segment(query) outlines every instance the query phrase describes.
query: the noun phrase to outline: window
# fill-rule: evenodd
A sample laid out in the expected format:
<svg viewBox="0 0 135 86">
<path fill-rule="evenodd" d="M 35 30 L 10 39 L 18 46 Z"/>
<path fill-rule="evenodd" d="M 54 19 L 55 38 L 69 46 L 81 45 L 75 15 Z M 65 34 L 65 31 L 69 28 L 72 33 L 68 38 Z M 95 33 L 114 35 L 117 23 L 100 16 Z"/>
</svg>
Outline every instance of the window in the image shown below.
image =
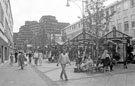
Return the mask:
<svg viewBox="0 0 135 86">
<path fill-rule="evenodd" d="M 107 9 L 106 14 L 106 16 L 109 16 L 109 11 Z"/>
<path fill-rule="evenodd" d="M 119 3 L 117 6 L 117 9 L 116 9 L 118 13 L 119 13 L 121 9 L 121 5 Z"/>
<path fill-rule="evenodd" d="M 131 7 L 134 7 L 135 5 L 135 0 L 130 0 L 131 4 Z"/>
<path fill-rule="evenodd" d="M 0 22 L 3 26 L 4 14 L 1 4 L 0 5 Z"/>
<path fill-rule="evenodd" d="M 121 31 L 121 23 L 118 23 L 117 27 L 118 31 Z"/>
<path fill-rule="evenodd" d="M 124 1 L 123 5 L 123 9 L 126 10 L 129 8 L 128 1 L 126 1 L 128 0 Z"/>
<path fill-rule="evenodd" d="M 117 22 L 117 30 L 121 31 L 122 30 L 122 26 L 121 19 L 118 19 Z"/>
<path fill-rule="evenodd" d="M 111 14 L 115 11 L 113 6 L 112 8 L 111 6 Z"/>
<path fill-rule="evenodd" d="M 113 30 L 114 25 L 115 27 L 115 22 L 113 20 L 111 23 L 111 30 Z"/>
<path fill-rule="evenodd" d="M 73 29 L 75 30 L 76 29 L 76 25 L 73 25 Z"/>
<path fill-rule="evenodd" d="M 131 24 L 132 30 L 134 28 L 135 30 L 135 14 L 133 15 L 131 15 Z"/>
<path fill-rule="evenodd" d="M 132 21 L 132 28 L 135 28 L 135 21 Z"/>
<path fill-rule="evenodd" d="M 124 24 L 124 31 L 129 31 L 129 26 L 128 21 L 125 21 Z"/>
</svg>

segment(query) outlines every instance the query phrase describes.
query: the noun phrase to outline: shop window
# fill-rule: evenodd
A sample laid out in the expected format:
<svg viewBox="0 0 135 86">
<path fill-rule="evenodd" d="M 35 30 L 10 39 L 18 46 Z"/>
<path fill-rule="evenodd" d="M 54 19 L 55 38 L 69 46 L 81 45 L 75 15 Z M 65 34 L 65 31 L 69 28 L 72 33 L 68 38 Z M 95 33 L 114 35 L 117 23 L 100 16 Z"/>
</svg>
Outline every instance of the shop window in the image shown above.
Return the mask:
<svg viewBox="0 0 135 86">
<path fill-rule="evenodd" d="M 125 21 L 124 24 L 124 31 L 129 31 L 129 25 L 128 21 Z"/>
</svg>

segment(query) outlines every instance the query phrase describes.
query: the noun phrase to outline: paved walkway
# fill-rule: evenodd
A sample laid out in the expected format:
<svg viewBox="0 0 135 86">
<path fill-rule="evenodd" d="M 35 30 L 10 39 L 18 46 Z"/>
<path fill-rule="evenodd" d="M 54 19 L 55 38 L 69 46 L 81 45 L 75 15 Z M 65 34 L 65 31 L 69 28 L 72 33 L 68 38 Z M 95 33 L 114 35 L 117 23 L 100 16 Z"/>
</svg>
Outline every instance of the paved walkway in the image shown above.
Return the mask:
<svg viewBox="0 0 135 86">
<path fill-rule="evenodd" d="M 81 86 L 135 86 L 135 65 L 133 64 L 129 64 L 128 69 L 123 69 L 123 65 L 118 65 L 114 67 L 114 71 L 113 72 L 99 73 L 74 73 L 74 68 L 75 63 L 72 63 L 72 65 L 67 65 L 67 68 L 66 68 L 69 80 L 70 81 L 64 81 L 59 78 L 59 75 L 61 71 L 60 65 L 58 68 L 56 65 L 56 63 L 50 63 L 46 60 L 44 60 L 43 64 L 40 66 L 34 67 L 39 71 L 40 71 L 41 74 L 46 76 L 46 75 L 52 80 L 57 83 L 61 86 L 76 86 L 74 85 Z"/>
<path fill-rule="evenodd" d="M 8 62 L 7 63 L 1 64 L 0 65 L 0 86 L 49 86 L 46 81 L 45 81 L 40 77 L 39 76 L 34 70 L 33 72 L 33 69 L 29 66 L 27 66 L 23 69 L 25 70 L 21 70 L 17 65 L 17 64 L 12 65 L 14 66 L 10 66 Z"/>
</svg>

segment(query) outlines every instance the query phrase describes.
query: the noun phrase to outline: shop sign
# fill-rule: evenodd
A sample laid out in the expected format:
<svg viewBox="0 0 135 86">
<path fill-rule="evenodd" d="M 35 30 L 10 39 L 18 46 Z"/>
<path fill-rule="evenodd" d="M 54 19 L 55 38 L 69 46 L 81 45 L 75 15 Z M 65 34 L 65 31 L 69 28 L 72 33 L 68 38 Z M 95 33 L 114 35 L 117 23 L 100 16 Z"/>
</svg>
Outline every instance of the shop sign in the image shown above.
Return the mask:
<svg viewBox="0 0 135 86">
<path fill-rule="evenodd" d="M 32 44 L 27 44 L 27 47 L 32 47 Z"/>
</svg>

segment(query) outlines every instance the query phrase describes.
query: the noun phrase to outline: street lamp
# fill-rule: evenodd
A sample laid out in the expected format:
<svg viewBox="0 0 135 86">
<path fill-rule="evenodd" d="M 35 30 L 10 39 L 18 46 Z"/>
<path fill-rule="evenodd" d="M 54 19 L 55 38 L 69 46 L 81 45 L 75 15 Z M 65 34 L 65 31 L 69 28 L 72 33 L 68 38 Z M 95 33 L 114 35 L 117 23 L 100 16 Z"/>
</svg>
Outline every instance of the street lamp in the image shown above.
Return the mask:
<svg viewBox="0 0 135 86">
<path fill-rule="evenodd" d="M 85 38 L 85 33 L 84 20 L 84 16 L 85 18 L 84 13 L 84 1 L 86 4 L 86 1 L 81 0 L 82 4 L 82 10 L 81 7 L 76 3 L 74 2 L 76 1 L 71 0 L 67 0 L 67 2 L 66 6 L 69 7 L 70 6 L 69 1 L 71 1 L 76 5 L 78 6 L 81 12 L 82 16 L 82 21 L 81 19 L 82 23 L 82 25 L 83 29 L 82 27 L 83 35 L 83 46 L 84 48 L 84 43 L 86 36 Z"/>
<path fill-rule="evenodd" d="M 66 6 L 69 7 L 70 6 L 69 1 L 70 0 L 67 0 L 67 2 Z"/>
</svg>

